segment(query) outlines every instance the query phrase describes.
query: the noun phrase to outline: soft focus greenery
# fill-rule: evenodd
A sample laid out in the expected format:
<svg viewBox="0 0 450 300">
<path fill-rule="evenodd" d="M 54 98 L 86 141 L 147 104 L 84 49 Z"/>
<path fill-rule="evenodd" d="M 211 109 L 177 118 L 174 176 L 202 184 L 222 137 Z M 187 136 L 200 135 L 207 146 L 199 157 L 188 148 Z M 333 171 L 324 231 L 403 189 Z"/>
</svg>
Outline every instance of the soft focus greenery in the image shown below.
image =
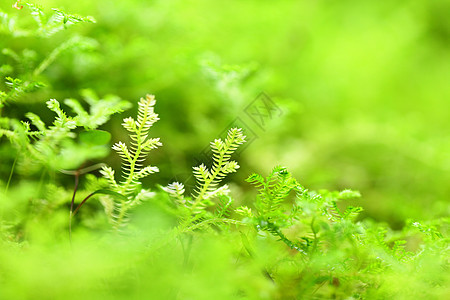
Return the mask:
<svg viewBox="0 0 450 300">
<path fill-rule="evenodd" d="M 38 26 L 24 1 L 22 10 L 11 7 L 16 1 L 1 1 L 0 5 L 0 156 L 0 299 L 96 299 L 103 298 L 151 299 L 290 299 L 294 298 L 383 299 L 446 299 L 449 295 L 447 230 L 450 207 L 450 122 L 448 104 L 450 100 L 450 30 L 450 1 L 349 1 L 300 0 L 156 1 L 130 0 L 104 1 L 34 1 L 48 15 L 55 13 L 62 18 L 55 26 Z M 110 148 L 112 143 L 129 140 L 121 119 L 138 113 L 138 99 L 149 93 L 156 95 L 160 121 L 151 128 L 150 137 L 159 137 L 163 146 L 151 152 L 149 162 L 161 171 L 142 181 L 144 187 L 156 192 L 155 199 L 143 203 L 130 217 L 130 230 L 119 235 L 110 232 L 102 198 L 89 200 L 73 220 L 73 245 L 69 244 L 68 221 L 75 178 L 66 172 L 102 162 L 119 171 L 121 161 Z M 183 182 L 188 194 L 196 183 L 191 168 L 208 162 L 202 153 L 216 137 L 224 139 L 229 127 L 242 127 L 247 138 L 236 158 L 241 168 L 227 178 L 235 208 L 243 206 L 230 216 L 243 224 L 212 224 L 211 228 L 176 227 L 180 217 L 166 206 L 170 197 L 156 185 L 166 186 L 173 181 Z M 359 190 L 362 201 L 320 192 L 327 201 L 303 209 L 304 216 L 291 211 L 293 227 L 281 222 L 275 230 L 269 223 L 255 230 L 266 214 L 246 215 L 246 206 L 255 208 L 256 190 L 244 179 L 255 172 L 267 177 L 275 165 L 285 165 L 297 180 L 310 190 Z M 303 250 L 324 255 L 306 258 L 276 233 L 282 229 L 288 240 L 300 235 L 312 239 L 314 225 L 303 223 L 319 218 L 325 246 Z M 365 208 L 356 219 L 322 220 L 322 207 L 332 206 L 332 197 L 339 197 L 335 208 L 344 212 L 348 205 Z M 77 203 L 104 184 L 96 171 L 81 177 Z M 270 114 L 259 104 L 263 92 L 276 105 Z M 396 254 L 395 241 L 405 240 L 407 255 Z M 181 224 L 200 222 L 192 211 Z M 256 107 L 267 116 L 261 118 L 247 113 Z M 33 121 L 28 131 L 19 121 Z M 336 244 L 343 233 L 345 237 L 340 248 Z M 293 206 L 301 197 L 286 204 Z"/>
<path fill-rule="evenodd" d="M 12 40 L 2 36 L 1 46 L 20 51 L 31 47 L 41 59 L 70 35 L 80 34 L 97 40 L 96 50 L 75 55 L 67 53 L 45 71 L 45 79 L 52 87 L 30 99 L 42 103 L 50 99 L 77 98 L 80 88 L 94 88 L 99 95 L 112 93 L 127 99 L 137 99 L 149 92 L 158 95 L 160 116 L 167 121 L 155 128 L 165 145 L 165 151 L 153 159 L 163 164 L 161 181 L 168 180 L 175 174 L 188 174 L 195 155 L 208 145 L 209 140 L 222 132 L 260 92 L 265 91 L 283 110 L 283 115 L 272 122 L 264 132 L 246 119 L 252 129 L 260 136 L 243 155 L 241 163 L 251 170 L 268 170 L 275 164 L 286 164 L 305 184 L 315 187 L 343 188 L 349 186 L 365 194 L 366 212 L 372 217 L 399 224 L 406 217 L 433 217 L 448 214 L 449 176 L 450 161 L 448 131 L 450 127 L 447 109 L 450 92 L 448 81 L 450 62 L 448 50 L 450 27 L 446 12 L 450 8 L 447 1 L 281 1 L 275 4 L 271 1 L 79 1 L 38 1 L 46 8 L 57 7 L 83 15 L 91 15 L 97 19 L 97 24 L 73 28 L 70 33 L 61 32 L 50 40 L 21 38 Z M 7 0 L 1 6 L 27 25 L 31 22 L 24 11 L 12 10 Z"/>
</svg>

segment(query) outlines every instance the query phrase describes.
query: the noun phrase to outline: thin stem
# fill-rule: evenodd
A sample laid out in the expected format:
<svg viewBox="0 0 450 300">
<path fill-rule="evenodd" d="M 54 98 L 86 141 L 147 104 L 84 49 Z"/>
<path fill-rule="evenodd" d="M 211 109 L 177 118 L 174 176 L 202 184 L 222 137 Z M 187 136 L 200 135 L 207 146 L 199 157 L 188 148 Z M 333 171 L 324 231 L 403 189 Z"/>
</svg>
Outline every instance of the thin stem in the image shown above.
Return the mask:
<svg viewBox="0 0 450 300">
<path fill-rule="evenodd" d="M 85 168 L 73 171 L 74 170 L 65 170 L 63 169 L 59 170 L 61 173 L 69 175 L 76 175 L 77 173 L 80 175 L 96 170 L 104 166 L 106 166 L 107 165 L 103 163 L 99 163 Z"/>
<path fill-rule="evenodd" d="M 126 201 L 127 199 L 126 197 L 118 193 L 108 190 L 104 189 L 100 189 L 95 191 L 90 194 L 85 198 L 83 200 L 76 208 L 73 212 L 73 215 L 74 217 L 79 210 L 85 203 L 85 202 L 93 196 L 97 194 L 101 194 L 110 195 L 120 198 L 122 201 Z"/>
<path fill-rule="evenodd" d="M 77 215 L 76 214 L 84 203 L 95 194 L 97 193 L 95 192 L 94 192 L 90 194 L 76 207 L 75 211 L 73 211 L 73 216 Z"/>
<path fill-rule="evenodd" d="M 18 159 L 19 154 L 18 153 L 13 163 L 9 177 L 5 188 L 5 192 L 7 192 L 9 188 L 10 183 L 14 172 L 16 163 Z"/>
</svg>

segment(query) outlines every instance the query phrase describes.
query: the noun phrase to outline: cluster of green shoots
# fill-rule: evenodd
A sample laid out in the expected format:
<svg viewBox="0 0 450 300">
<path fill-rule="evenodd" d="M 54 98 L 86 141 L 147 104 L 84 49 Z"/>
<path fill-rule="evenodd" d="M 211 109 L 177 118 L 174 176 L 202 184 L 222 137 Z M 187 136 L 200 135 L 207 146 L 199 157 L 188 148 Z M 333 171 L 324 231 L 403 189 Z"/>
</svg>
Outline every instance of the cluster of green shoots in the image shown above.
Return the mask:
<svg viewBox="0 0 450 300">
<path fill-rule="evenodd" d="M 159 171 L 158 167 L 147 164 L 149 153 L 162 145 L 159 138 L 151 137 L 150 129 L 160 119 L 154 110 L 156 102 L 154 95 L 147 95 L 139 100 L 137 118 L 127 117 L 122 122 L 130 141 L 115 143 L 112 148 L 122 160 L 120 173 L 100 161 L 109 155 L 111 133 L 98 129 L 109 121 L 110 117 L 131 107 L 131 103 L 111 94 L 101 97 L 91 90 L 79 91 L 83 101 L 71 98 L 63 101 L 51 99 L 45 103 L 55 118 L 51 124 L 46 124 L 38 114 L 29 112 L 22 119 L 9 116 L 10 104 L 26 103 L 26 96 L 46 87 L 44 72 L 61 55 L 70 50 L 82 51 L 95 48 L 96 42 L 88 38 L 70 37 L 40 61 L 32 50 L 17 53 L 11 49 L 1 50 L 9 62 L 0 66 L 0 74 L 4 79 L 0 93 L 0 136 L 5 165 L 10 163 L 10 173 L 6 180 L 0 180 L 0 258 L 34 241 L 33 230 L 50 220 L 56 224 L 51 230 L 46 227 L 44 231 L 71 233 L 76 239 L 86 231 L 72 229 L 84 228 L 88 232 L 113 233 L 115 241 L 128 241 L 124 236 L 135 218 L 134 211 L 148 204 L 151 218 L 156 218 L 156 209 L 168 225 L 155 235 L 151 228 L 142 228 L 144 238 L 133 244 L 123 257 L 113 259 L 113 268 L 107 261 L 108 269 L 92 281 L 105 283 L 106 290 L 118 285 L 115 276 L 105 277 L 110 271 L 123 274 L 119 282 L 132 282 L 129 292 L 136 290 L 147 292 L 147 286 L 139 288 L 140 278 L 147 274 L 149 283 L 158 279 L 158 263 L 171 267 L 183 278 L 190 278 L 200 286 L 195 270 L 221 273 L 220 290 L 229 299 L 412 299 L 448 295 L 448 263 L 449 251 L 447 234 L 449 218 L 426 222 L 408 220 L 403 231 L 393 231 L 387 225 L 360 218 L 361 207 L 345 205 L 360 196 L 357 191 L 311 191 L 302 186 L 284 166 L 276 166 L 265 176 L 256 173 L 249 176 L 242 188 L 255 188 L 242 197 L 226 182 L 227 176 L 238 171 L 240 166 L 232 157 L 247 138 L 241 128 L 230 128 L 225 137 L 211 141 L 212 164 L 192 167 L 197 186 L 187 195 L 183 182 L 174 182 L 153 191 L 142 180 Z M 24 3 L 37 24 L 35 29 L 18 28 L 15 19 L 0 11 L 0 27 L 10 38 L 31 37 L 47 38 L 77 23 L 93 23 L 93 19 L 55 10 L 49 15 L 36 5 Z M 166 280 L 180 289 L 164 295 L 170 298 L 197 299 L 191 288 L 183 288 L 183 280 L 171 274 Z M 412 290 L 390 285 L 390 280 L 401 278 Z M 75 184 L 68 187 L 64 180 L 66 174 L 75 176 Z M 14 175 L 25 179 L 17 182 L 18 188 L 10 188 Z M 11 272 L 0 267 L 0 283 Z M 106 231 L 101 221 L 104 216 L 101 205 L 109 223 Z M 161 248 L 175 255 L 161 254 Z M 206 300 L 207 291 L 199 289 Z M 99 170 L 101 176 L 89 173 Z M 64 212 L 63 223 L 58 217 Z M 243 279 L 250 283 L 242 286 Z M 83 290 L 77 286 L 71 290 Z M 98 285 L 90 291 L 98 291 Z"/>
</svg>

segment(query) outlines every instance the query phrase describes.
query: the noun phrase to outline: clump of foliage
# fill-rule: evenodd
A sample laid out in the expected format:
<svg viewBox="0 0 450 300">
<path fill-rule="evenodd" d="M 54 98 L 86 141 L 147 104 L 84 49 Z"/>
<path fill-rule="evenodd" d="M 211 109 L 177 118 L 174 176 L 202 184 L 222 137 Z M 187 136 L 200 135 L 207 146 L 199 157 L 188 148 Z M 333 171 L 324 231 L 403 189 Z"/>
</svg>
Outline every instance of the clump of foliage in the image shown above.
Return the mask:
<svg viewBox="0 0 450 300">
<path fill-rule="evenodd" d="M 141 180 L 159 171 L 159 167 L 145 163 L 149 152 L 161 146 L 160 138 L 150 138 L 150 128 L 160 119 L 154 110 L 156 102 L 154 95 L 147 95 L 139 100 L 137 118 L 126 117 L 121 125 L 128 131 L 129 143 L 119 141 L 111 147 L 121 158 L 121 180 L 117 179 L 114 169 L 101 162 L 109 153 L 109 142 L 113 133 L 100 129 L 114 115 L 130 108 L 133 104 L 113 95 L 100 97 L 92 90 L 79 91 L 85 101 L 49 99 L 41 114 L 29 112 L 22 117 L 11 116 L 10 104 L 23 105 L 30 96 L 37 97 L 36 88 L 44 88 L 34 80 L 45 80 L 45 67 L 63 53 L 59 49 L 33 68 L 18 68 L 4 65 L 1 70 L 15 70 L 15 77 L 6 76 L 1 97 L 0 139 L 2 152 L 10 154 L 1 164 L 0 192 L 0 299 L 52 298 L 77 299 L 83 297 L 116 299 L 137 298 L 178 299 L 445 299 L 449 293 L 449 276 L 448 217 L 430 221 L 406 220 L 403 229 L 393 230 L 386 224 L 360 217 L 361 207 L 347 206 L 348 202 L 361 197 L 359 192 L 346 189 L 341 191 L 307 190 L 284 166 L 276 166 L 266 176 L 255 173 L 249 176 L 246 183 L 235 183 L 255 191 L 245 191 L 245 197 L 235 191 L 227 176 L 238 171 L 240 167 L 233 155 L 246 140 L 243 128 L 230 128 L 225 138 L 218 138 L 211 142 L 212 164 L 192 167 L 197 186 L 190 195 L 186 195 L 184 183 L 174 182 L 159 189 L 151 189 Z M 37 30 L 25 31 L 16 27 L 8 14 L 2 12 L 1 28 L 13 38 L 28 35 L 45 39 L 77 23 L 91 23 L 92 19 L 54 10 L 50 16 L 35 5 L 25 4 L 38 24 Z M 17 63 L 26 65 L 27 52 L 17 57 L 8 49 L 3 54 L 17 58 Z M 46 112 L 52 113 L 53 122 L 48 125 Z M 75 175 L 75 183 L 67 179 L 67 175 Z"/>
<path fill-rule="evenodd" d="M 10 48 L 2 48 L 2 54 L 6 59 L 0 67 L 0 74 L 3 78 L 6 74 L 5 81 L 1 84 L 2 90 L 0 93 L 0 111 L 7 103 L 23 100 L 25 95 L 34 92 L 47 86 L 41 74 L 64 53 L 69 51 L 76 52 L 89 51 L 95 48 L 97 44 L 95 40 L 77 35 L 74 35 L 69 37 L 39 61 L 36 49 L 23 49 L 21 54 Z M 32 3 L 23 3 L 23 8 L 29 11 L 32 18 L 35 22 L 35 26 L 29 26 L 22 28 L 16 17 L 10 15 L 0 10 L 0 32 L 6 40 L 10 40 L 27 37 L 31 37 L 43 39 L 49 39 L 59 32 L 67 29 L 75 24 L 90 23 L 95 23 L 95 19 L 89 16 L 85 17 L 74 14 L 67 13 L 59 9 L 53 9 L 51 13 L 48 13 L 38 6 Z"/>
<path fill-rule="evenodd" d="M 46 103 L 49 110 L 57 115 L 52 125 L 47 127 L 38 115 L 30 112 L 25 115 L 31 121 L 21 121 L 3 117 L 3 128 L 0 128 L 0 136 L 6 136 L 17 149 L 19 164 L 25 167 L 28 173 L 45 168 L 53 172 L 59 171 L 63 169 L 73 169 L 78 167 L 87 160 L 105 157 L 108 153 L 107 148 L 103 146 L 109 142 L 110 134 L 106 132 L 94 129 L 107 122 L 112 114 L 120 112 L 128 107 L 128 103 L 124 102 L 119 98 L 101 100 L 90 91 L 84 91 L 87 101 L 91 106 L 90 114 L 85 111 L 77 99 L 68 99 L 64 102 L 73 108 L 77 115 L 71 118 L 63 111 L 58 100 L 52 99 Z M 77 134 L 73 132 L 78 127 L 88 129 Z M 34 126 L 38 130 L 32 130 L 30 126 Z M 78 142 L 74 139 L 78 137 Z"/>
</svg>

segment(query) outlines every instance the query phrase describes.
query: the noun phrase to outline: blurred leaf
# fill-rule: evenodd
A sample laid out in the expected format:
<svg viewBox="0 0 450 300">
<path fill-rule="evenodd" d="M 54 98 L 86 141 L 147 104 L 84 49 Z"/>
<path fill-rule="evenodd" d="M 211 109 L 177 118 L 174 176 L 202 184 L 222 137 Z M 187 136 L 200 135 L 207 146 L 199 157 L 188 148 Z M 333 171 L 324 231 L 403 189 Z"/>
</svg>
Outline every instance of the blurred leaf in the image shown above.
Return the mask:
<svg viewBox="0 0 450 300">
<path fill-rule="evenodd" d="M 84 131 L 79 134 L 79 138 L 81 142 L 85 144 L 94 146 L 97 145 L 103 145 L 108 144 L 111 138 L 111 134 L 109 132 L 101 130 L 91 130 L 87 131 Z"/>
</svg>

